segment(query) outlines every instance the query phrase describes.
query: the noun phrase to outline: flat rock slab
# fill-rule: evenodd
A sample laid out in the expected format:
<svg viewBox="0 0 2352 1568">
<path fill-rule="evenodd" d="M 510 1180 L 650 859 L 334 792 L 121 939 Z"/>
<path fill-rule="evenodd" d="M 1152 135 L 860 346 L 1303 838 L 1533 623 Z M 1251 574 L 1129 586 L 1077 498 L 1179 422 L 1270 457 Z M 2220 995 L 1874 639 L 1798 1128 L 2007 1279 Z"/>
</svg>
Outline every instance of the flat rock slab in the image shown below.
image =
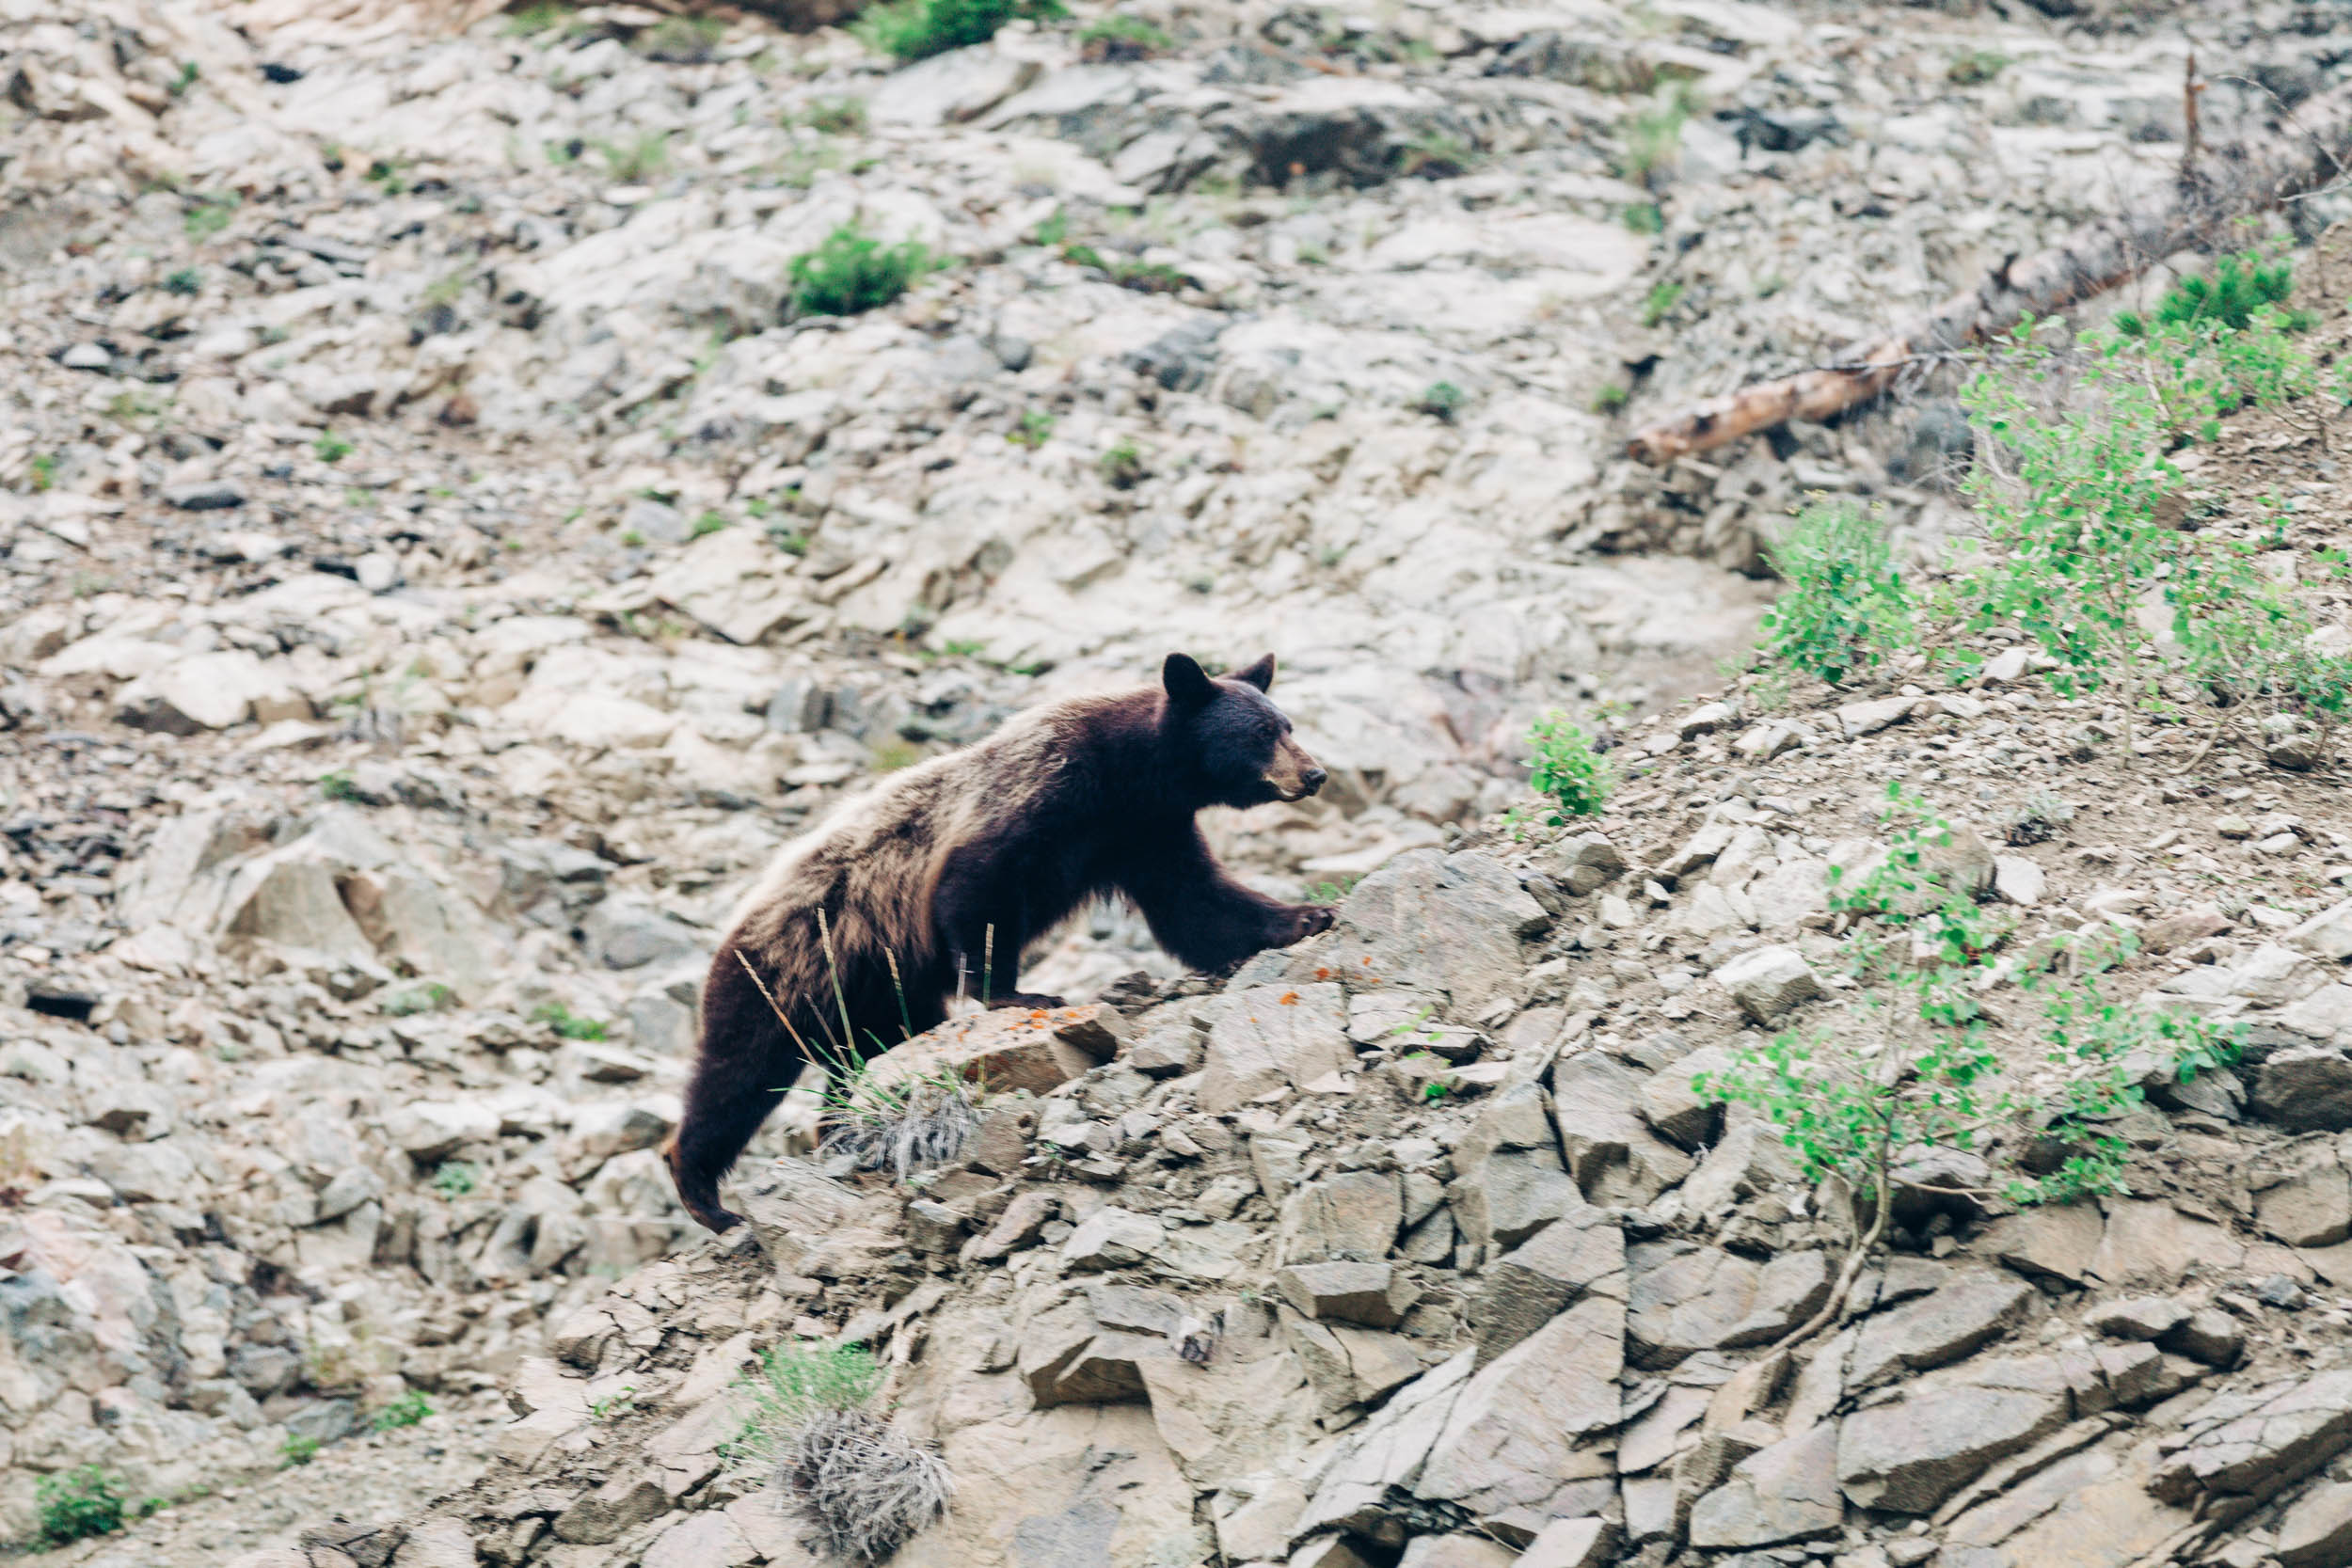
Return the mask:
<svg viewBox="0 0 2352 1568">
<path fill-rule="evenodd" d="M 950 1021 L 870 1060 L 866 1070 L 883 1085 L 948 1072 L 986 1086 L 994 1093 L 1024 1090 L 1040 1097 L 1114 1055 L 1124 1030 L 1116 1011 L 1098 1004 L 1048 1009 L 996 1008 Z"/>
<path fill-rule="evenodd" d="M 1690 1519 L 1690 1544 L 1708 1548 L 1765 1546 L 1836 1533 L 1843 1527 L 1845 1506 L 1837 1477 L 1837 1428 L 1825 1423 L 1754 1453 L 1737 1465 L 1725 1483 L 1697 1499 Z"/>
<path fill-rule="evenodd" d="M 2347 1370 L 2217 1398 L 2198 1413 L 2186 1445 L 2164 1461 L 2150 1482 L 2150 1490 L 2162 1500 L 2185 1506 L 2201 1496 L 2244 1495 L 2266 1497 L 2327 1462 L 2352 1441 L 2352 1371 Z"/>
<path fill-rule="evenodd" d="M 1918 1395 L 1851 1415 L 1839 1425 L 1837 1479 L 1848 1498 L 1859 1507 L 1920 1515 L 1931 1513 L 1995 1461 L 2021 1450 L 2066 1419 L 2070 1404 L 2065 1392 L 1962 1386 Z"/>
<path fill-rule="evenodd" d="M 1319 984 L 1253 987 L 1229 995 L 1218 1003 L 1206 1042 L 1205 1066 L 1194 1096 L 1200 1110 L 1211 1115 L 1230 1114 L 1261 1096 L 1353 1069 L 1357 1060 L 1346 1037 L 1345 997 L 1339 984 Z"/>
<path fill-rule="evenodd" d="M 1519 944 L 1547 928 L 1550 919 L 1502 863 L 1474 850 L 1448 856 L 1435 849 L 1417 849 L 1399 856 L 1358 884 L 1342 907 L 1333 943 L 1317 966 L 1342 975 L 1351 990 L 1392 987 L 1446 994 L 1459 1014 L 1473 1015 L 1518 983 L 1525 968 Z"/>
</svg>

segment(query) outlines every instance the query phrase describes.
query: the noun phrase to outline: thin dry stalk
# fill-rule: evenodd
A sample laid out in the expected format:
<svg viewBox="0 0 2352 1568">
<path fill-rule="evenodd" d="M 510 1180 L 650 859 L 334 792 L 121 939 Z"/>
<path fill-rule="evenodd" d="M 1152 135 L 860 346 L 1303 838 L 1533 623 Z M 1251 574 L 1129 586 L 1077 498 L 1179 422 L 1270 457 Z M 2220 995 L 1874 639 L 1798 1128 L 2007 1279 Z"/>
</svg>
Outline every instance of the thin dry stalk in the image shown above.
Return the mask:
<svg viewBox="0 0 2352 1568">
<path fill-rule="evenodd" d="M 945 1513 L 955 1488 L 952 1475 L 937 1453 L 900 1433 L 887 1419 L 862 1409 L 823 1411 L 804 1426 L 779 1468 L 778 1484 L 790 1497 L 790 1511 L 805 1529 L 803 1544 L 823 1556 L 854 1562 L 879 1562 Z"/>
</svg>

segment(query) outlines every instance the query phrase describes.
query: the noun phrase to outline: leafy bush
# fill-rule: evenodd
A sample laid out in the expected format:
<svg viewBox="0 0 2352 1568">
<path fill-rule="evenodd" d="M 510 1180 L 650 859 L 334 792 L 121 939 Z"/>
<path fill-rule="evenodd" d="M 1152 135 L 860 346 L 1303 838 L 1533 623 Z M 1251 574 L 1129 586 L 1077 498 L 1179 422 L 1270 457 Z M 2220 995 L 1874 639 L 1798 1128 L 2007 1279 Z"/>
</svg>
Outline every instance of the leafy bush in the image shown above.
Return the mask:
<svg viewBox="0 0 2352 1568">
<path fill-rule="evenodd" d="M 162 283 L 166 292 L 176 296 L 193 297 L 201 292 L 201 272 L 194 266 L 176 270 L 167 275 Z"/>
<path fill-rule="evenodd" d="M 862 134 L 868 124 L 866 100 L 844 96 L 814 99 L 799 118 L 799 123 L 824 134 Z"/>
<path fill-rule="evenodd" d="M 1532 726 L 1527 739 L 1535 755 L 1529 761 L 1533 789 L 1552 799 L 1556 809 L 1548 821 L 1556 827 L 1573 818 L 1599 814 L 1615 784 L 1614 769 L 1596 752 L 1586 732 L 1556 711 L 1543 717 Z"/>
<path fill-rule="evenodd" d="M 1616 172 L 1629 182 L 1655 189 L 1670 175 L 1678 159 L 1682 130 L 1696 106 L 1695 93 L 1687 82 L 1675 82 L 1661 87 L 1649 105 L 1630 112 L 1622 124 L 1620 134 L 1623 149 Z"/>
<path fill-rule="evenodd" d="M 1655 328 L 1661 325 L 1672 312 L 1684 292 L 1684 286 L 1678 283 L 1661 281 L 1653 285 L 1646 294 L 1642 313 L 1642 322 L 1645 328 Z"/>
<path fill-rule="evenodd" d="M 669 166 L 669 133 L 665 131 L 647 131 L 628 141 L 597 141 L 594 145 L 606 165 L 608 176 L 624 184 L 640 184 L 660 177 Z"/>
<path fill-rule="evenodd" d="M 330 465 L 338 464 L 343 458 L 351 454 L 356 449 L 352 442 L 330 430 L 324 430 L 312 444 L 313 452 L 320 460 Z"/>
<path fill-rule="evenodd" d="M 608 1026 L 604 1022 L 586 1018 L 574 1014 L 562 1003 L 550 1002 L 538 1006 L 532 1015 L 533 1021 L 548 1024 L 560 1037 L 572 1040 L 601 1041 L 607 1037 Z"/>
<path fill-rule="evenodd" d="M 119 1491 L 119 1481 L 93 1464 L 72 1470 L 41 1477 L 34 1486 L 41 1541 L 51 1546 L 60 1546 L 87 1538 L 119 1531 L 122 1526 L 123 1499 Z"/>
<path fill-rule="evenodd" d="M 1421 394 L 1413 405 L 1416 411 L 1429 415 L 1446 423 L 1454 422 L 1466 400 L 1461 388 L 1451 381 L 1441 380 L 1434 383 Z"/>
<path fill-rule="evenodd" d="M 1141 451 L 1133 440 L 1122 438 L 1098 456 L 1097 468 L 1103 479 L 1115 489 L 1125 490 L 1133 488 L 1148 475 Z"/>
<path fill-rule="evenodd" d="M 371 1422 L 373 1430 L 380 1433 L 417 1425 L 435 1413 L 422 1390 L 411 1388 L 375 1412 Z"/>
<path fill-rule="evenodd" d="M 851 29 L 866 45 L 905 64 L 945 52 L 988 41 L 1008 23 L 1017 18 L 1050 20 L 1068 15 L 1059 0 L 894 0 L 866 9 Z"/>
<path fill-rule="evenodd" d="M 1836 686 L 1854 672 L 1874 670 L 1888 654 L 1909 645 L 1913 639 L 1914 606 L 1878 521 L 1851 504 L 1839 502 L 1812 506 L 1800 515 L 1785 539 L 1769 553 L 1788 586 L 1761 622 L 1772 657 Z"/>
<path fill-rule="evenodd" d="M 783 1460 L 800 1428 L 824 1412 L 864 1408 L 879 1392 L 884 1373 L 870 1353 L 862 1345 L 792 1339 L 760 1353 L 757 1364 L 738 1386 L 738 1407 L 743 1411 L 743 1422 L 729 1446 L 729 1454 L 759 1464 Z"/>
<path fill-rule="evenodd" d="M 796 315 L 853 315 L 882 307 L 896 300 L 911 284 L 939 265 L 926 245 L 912 240 L 886 246 L 852 223 L 836 227 L 816 249 L 794 258 L 788 265 L 793 310 Z"/>
<path fill-rule="evenodd" d="M 2260 250 L 2221 257 L 2210 276 L 2182 278 L 2166 292 L 2157 307 L 2153 323 L 2134 312 L 2120 312 L 2115 319 L 2115 327 L 2128 337 L 2147 337 L 2154 327 L 2217 327 L 2235 332 L 2247 331 L 2264 308 L 2284 309 L 2293 286 L 2292 264 L 2282 257 L 2265 261 Z M 2304 330 L 2311 325 L 2310 317 L 2292 311 L 2283 318 L 2292 330 Z"/>
<path fill-rule="evenodd" d="M 202 240 L 215 235 L 227 229 L 241 198 L 234 193 L 196 195 L 183 216 L 183 230 L 190 240 Z"/>
<path fill-rule="evenodd" d="M 1991 977 L 1986 965 L 2010 933 L 1944 869 L 1951 827 L 1898 782 L 1888 787 L 1889 846 L 1883 857 L 1851 879 L 1832 867 L 1829 906 L 1851 927 L 1846 948 L 1853 1002 L 1836 1026 L 1734 1050 L 1731 1068 L 1692 1080 L 1702 1096 L 1755 1106 L 1775 1124 L 1810 1180 L 1842 1176 L 1869 1208 L 1827 1306 L 1783 1343 L 1795 1343 L 1833 1321 L 1863 1261 L 1883 1233 L 1902 1166 L 1937 1148 L 2002 1153 L 2012 1168 L 1997 1190 L 2014 1203 L 2032 1204 L 2124 1193 L 2125 1145 L 2103 1126 L 2141 1101 L 2140 1081 L 2151 1067 L 2182 1080 L 2236 1058 L 2237 1037 L 2194 1016 L 2117 1006 L 2100 994 L 2095 974 L 2129 951 L 2072 950 L 2081 981 L 2044 1002 L 2043 1068 L 2031 1088 L 2016 1088 L 1990 1037 L 1991 1022 L 1979 999 Z M 2037 1172 L 2017 1167 L 2033 1146 L 2059 1151 Z M 2029 971 L 2017 983 L 2031 991 L 2042 982 Z"/>
<path fill-rule="evenodd" d="M 669 63 L 692 64 L 708 62 L 723 39 L 724 25 L 715 18 L 673 16 L 664 18 L 637 35 L 631 43 L 635 52 L 648 59 Z"/>
<path fill-rule="evenodd" d="M 281 1468 L 292 1468 L 309 1465 L 323 1446 L 322 1440 L 315 1435 L 288 1433 L 281 1446 Z"/>
<path fill-rule="evenodd" d="M 1050 437 L 1057 421 L 1053 416 L 1040 409 L 1030 407 L 1023 412 L 1013 430 L 1008 434 L 1008 441 L 1033 451 L 1041 448 Z"/>
<path fill-rule="evenodd" d="M 437 1193 L 445 1197 L 457 1197 L 471 1194 L 479 1185 L 479 1170 L 469 1163 L 459 1161 L 446 1161 L 437 1167 L 432 1184 Z"/>
<path fill-rule="evenodd" d="M 1091 62 L 1117 62 L 1145 59 L 1174 49 L 1174 40 L 1161 28 L 1138 17 L 1114 13 L 1090 21 L 1078 34 L 1083 57 Z"/>
</svg>

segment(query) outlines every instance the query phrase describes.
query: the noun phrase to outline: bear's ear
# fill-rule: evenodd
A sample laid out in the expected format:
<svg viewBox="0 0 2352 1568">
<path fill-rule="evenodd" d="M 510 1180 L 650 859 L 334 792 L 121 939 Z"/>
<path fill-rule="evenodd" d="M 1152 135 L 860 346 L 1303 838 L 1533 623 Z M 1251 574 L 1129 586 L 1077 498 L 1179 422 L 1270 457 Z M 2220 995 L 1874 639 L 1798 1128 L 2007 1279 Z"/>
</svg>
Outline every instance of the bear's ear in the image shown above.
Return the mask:
<svg viewBox="0 0 2352 1568">
<path fill-rule="evenodd" d="M 1272 653 L 1267 653 L 1251 664 L 1233 673 L 1232 678 L 1248 683 L 1263 692 L 1269 691 L 1276 669 L 1276 658 Z"/>
<path fill-rule="evenodd" d="M 1183 653 L 1171 653 L 1166 658 L 1163 668 L 1163 687 L 1170 702 L 1181 709 L 1204 705 L 1216 694 L 1214 682 L 1194 659 Z"/>
</svg>

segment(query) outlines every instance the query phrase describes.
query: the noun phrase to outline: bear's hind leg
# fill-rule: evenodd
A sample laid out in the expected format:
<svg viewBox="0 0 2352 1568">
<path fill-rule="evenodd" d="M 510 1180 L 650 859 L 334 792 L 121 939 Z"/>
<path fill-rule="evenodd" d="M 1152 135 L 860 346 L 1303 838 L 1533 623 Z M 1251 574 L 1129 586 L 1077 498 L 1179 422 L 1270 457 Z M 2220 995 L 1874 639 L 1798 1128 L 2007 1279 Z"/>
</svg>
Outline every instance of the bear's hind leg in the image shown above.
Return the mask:
<svg viewBox="0 0 2352 1568">
<path fill-rule="evenodd" d="M 723 943 L 705 985 L 700 1048 L 680 1120 L 663 1149 L 680 1201 L 696 1221 L 714 1232 L 727 1230 L 739 1220 L 720 1204 L 717 1186 L 799 1074 L 804 1063 L 767 1000 L 745 969 L 735 943 Z"/>
</svg>

